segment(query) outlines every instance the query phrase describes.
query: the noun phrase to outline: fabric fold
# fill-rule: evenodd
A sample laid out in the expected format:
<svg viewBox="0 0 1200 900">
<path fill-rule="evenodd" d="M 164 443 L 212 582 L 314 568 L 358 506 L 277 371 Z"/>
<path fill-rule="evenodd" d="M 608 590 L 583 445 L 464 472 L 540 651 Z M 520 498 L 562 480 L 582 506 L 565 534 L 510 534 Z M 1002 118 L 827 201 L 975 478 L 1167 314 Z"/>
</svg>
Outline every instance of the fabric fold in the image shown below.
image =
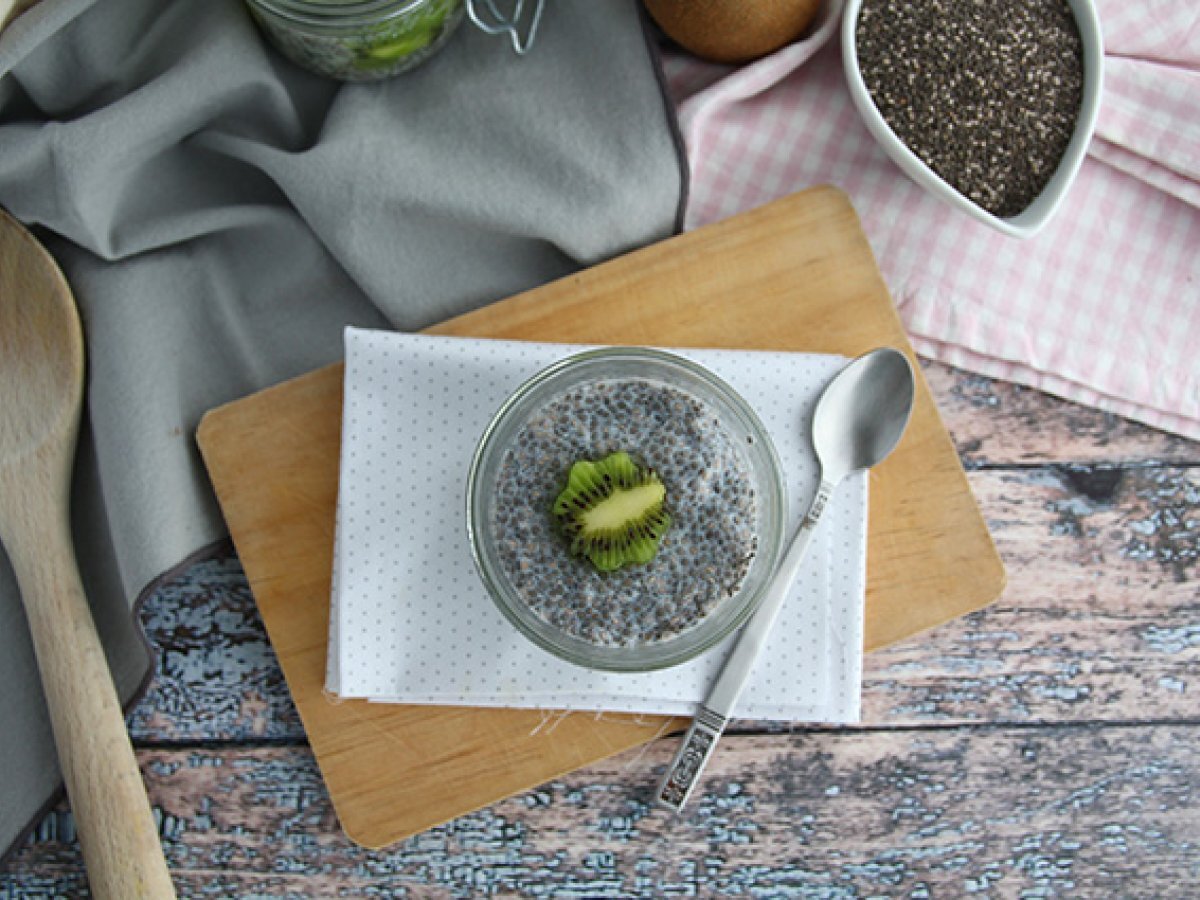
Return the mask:
<svg viewBox="0 0 1200 900">
<path fill-rule="evenodd" d="M 1096 158 L 1200 209 L 1200 58 L 1199 54 L 1192 69 L 1150 61 L 1113 57 L 1107 60 L 1104 100 L 1091 153 Z"/>
<path fill-rule="evenodd" d="M 152 579 L 225 532 L 191 435 L 203 411 L 339 359 L 346 324 L 415 330 L 673 233 L 684 180 L 672 122 L 636 2 L 551 5 L 531 54 L 516 58 L 505 42 L 464 26 L 438 55 L 410 74 L 374 84 L 341 85 L 302 71 L 275 53 L 258 32 L 241 0 L 43 0 L 0 34 L 0 203 L 41 236 L 67 275 L 82 310 L 89 350 L 88 415 L 75 492 L 75 525 L 84 579 L 126 699 L 148 671 L 130 604 Z M 0 674 L 8 686 L 0 705 L 0 847 L 8 847 L 52 793 L 58 781 L 35 668 L 7 560 L 0 558 Z"/>
<path fill-rule="evenodd" d="M 913 342 L 920 351 L 938 360 L 1041 389 L 1200 440 L 1200 368 L 1191 348 L 1200 343 L 1200 144 L 1200 27 L 1194 4 L 1181 0 L 1158 3 L 1101 1 L 1099 8 L 1106 44 L 1105 87 L 1095 139 L 1062 208 L 1042 231 L 1023 242 L 1003 235 L 938 201 L 902 174 L 871 137 L 850 100 L 838 41 L 829 20 L 800 42 L 737 70 L 669 52 L 666 64 L 688 146 L 693 181 L 686 226 L 704 225 L 814 184 L 833 183 L 849 193 Z"/>
</svg>

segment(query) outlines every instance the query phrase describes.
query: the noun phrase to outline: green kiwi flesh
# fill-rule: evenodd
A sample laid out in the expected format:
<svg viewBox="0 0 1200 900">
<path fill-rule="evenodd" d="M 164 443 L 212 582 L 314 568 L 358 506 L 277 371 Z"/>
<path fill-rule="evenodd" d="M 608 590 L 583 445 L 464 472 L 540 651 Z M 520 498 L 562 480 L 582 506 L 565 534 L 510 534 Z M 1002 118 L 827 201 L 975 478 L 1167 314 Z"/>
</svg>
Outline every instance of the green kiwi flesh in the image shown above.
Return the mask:
<svg viewBox="0 0 1200 900">
<path fill-rule="evenodd" d="M 587 558 L 598 571 L 612 571 L 628 564 L 649 563 L 656 555 L 660 541 L 670 524 L 670 517 L 665 509 L 666 489 L 654 471 L 638 465 L 627 452 L 618 451 L 596 461 L 581 460 L 574 463 L 568 473 L 567 484 L 553 504 L 552 514 L 569 543 L 571 555 Z"/>
</svg>

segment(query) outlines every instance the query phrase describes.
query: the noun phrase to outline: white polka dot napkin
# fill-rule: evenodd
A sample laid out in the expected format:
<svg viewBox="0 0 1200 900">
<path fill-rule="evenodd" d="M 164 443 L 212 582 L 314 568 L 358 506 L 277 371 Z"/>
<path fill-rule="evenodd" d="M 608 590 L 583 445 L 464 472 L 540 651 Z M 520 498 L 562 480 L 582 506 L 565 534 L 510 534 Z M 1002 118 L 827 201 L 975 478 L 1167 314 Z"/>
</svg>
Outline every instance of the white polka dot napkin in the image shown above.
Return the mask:
<svg viewBox="0 0 1200 900">
<path fill-rule="evenodd" d="M 690 715 L 717 674 L 730 642 L 687 664 L 646 674 L 596 672 L 560 660 L 529 642 L 499 613 L 475 571 L 467 538 L 465 494 L 467 474 L 477 442 L 496 410 L 514 389 L 545 366 L 584 348 L 578 346 L 427 336 L 347 328 L 343 434 L 326 688 L 337 696 L 399 703 L 515 707 Z M 851 722 L 859 719 L 866 539 L 867 479 L 860 474 L 842 483 L 814 538 L 804 571 L 786 604 L 737 710 L 737 717 L 796 721 Z M 807 434 L 815 397 L 845 360 L 822 355 L 714 350 L 674 350 L 711 369 L 744 396 L 767 426 L 787 474 L 791 523 L 798 523 L 814 492 L 819 477 Z"/>
</svg>

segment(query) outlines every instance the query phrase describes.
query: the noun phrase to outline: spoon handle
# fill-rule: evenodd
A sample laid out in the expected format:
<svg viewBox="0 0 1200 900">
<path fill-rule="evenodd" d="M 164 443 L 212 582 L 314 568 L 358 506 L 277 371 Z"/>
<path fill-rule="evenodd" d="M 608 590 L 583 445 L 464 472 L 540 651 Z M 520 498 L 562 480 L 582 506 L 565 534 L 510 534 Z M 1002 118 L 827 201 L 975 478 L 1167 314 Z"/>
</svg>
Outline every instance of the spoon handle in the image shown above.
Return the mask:
<svg viewBox="0 0 1200 900">
<path fill-rule="evenodd" d="M 764 599 L 740 632 L 738 639 L 684 737 L 656 792 L 656 798 L 659 803 L 679 813 L 687 802 L 730 717 L 786 597 L 799 572 L 812 535 L 836 485 L 823 479 L 808 512 L 794 536 L 782 561 L 773 576 Z"/>
<path fill-rule="evenodd" d="M 4 495 L 3 538 L 23 599 L 51 719 L 59 760 L 75 820 L 93 897 L 101 898 L 171 898 L 175 896 L 156 826 L 110 672 L 80 580 L 67 520 L 66 502 L 52 486 L 36 476 L 28 481 L 16 478 L 0 479 Z"/>
</svg>

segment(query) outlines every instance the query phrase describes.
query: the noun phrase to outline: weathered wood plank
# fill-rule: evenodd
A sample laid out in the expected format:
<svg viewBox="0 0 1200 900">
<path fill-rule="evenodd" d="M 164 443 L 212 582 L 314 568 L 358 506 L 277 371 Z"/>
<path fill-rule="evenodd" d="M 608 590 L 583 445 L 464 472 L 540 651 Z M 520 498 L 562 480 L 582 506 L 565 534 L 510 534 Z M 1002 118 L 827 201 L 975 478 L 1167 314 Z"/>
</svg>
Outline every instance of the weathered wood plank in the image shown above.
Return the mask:
<svg viewBox="0 0 1200 900">
<path fill-rule="evenodd" d="M 153 750 L 140 753 L 181 896 L 400 896 L 407 890 L 422 896 L 466 897 L 493 894 L 564 897 L 774 895 L 834 897 L 1008 895 L 1188 897 L 1200 873 L 1200 811 L 1200 726 L 1062 726 L 1031 729 L 983 727 L 890 731 L 843 731 L 729 738 L 715 759 L 696 801 L 679 821 L 648 803 L 653 784 L 674 746 L 665 740 L 451 822 L 383 852 L 362 851 L 341 836 L 309 752 L 301 747 Z M 0 878 L 0 897 L 45 897 L 47 889 L 70 893 L 80 885 L 75 847 L 61 838 L 70 833 L 69 814 L 61 809 L 52 815 Z"/>
<path fill-rule="evenodd" d="M 1200 720 L 1189 701 L 1200 669 L 1200 446 L 1041 395 L 935 364 L 925 369 L 969 468 L 971 481 L 1010 573 L 1009 589 L 991 608 L 867 657 L 864 689 L 867 729 L 749 729 L 727 741 L 689 818 L 674 825 L 647 806 L 645 796 L 672 747 L 664 741 L 450 823 L 383 853 L 361 852 L 341 836 L 237 561 L 229 552 L 198 565 L 151 597 L 144 612 L 152 640 L 163 650 L 161 676 L 132 720 L 173 865 L 184 896 L 665 896 L 736 894 L 819 896 L 1099 895 L 1188 896 L 1200 870 L 1196 794 L 1200 779 Z M 60 807 L 0 876 L 0 898 L 75 895 L 84 885 L 68 813 Z M 204 745 L 173 748 L 172 740 Z"/>
<path fill-rule="evenodd" d="M 1196 706 L 1185 699 L 1196 690 L 1200 653 L 1200 469 L 1134 468 L 1103 473 L 1103 491 L 1077 470 L 1037 469 L 973 471 L 970 477 L 1009 573 L 1009 585 L 997 603 L 978 613 L 867 657 L 864 690 L 865 716 L 869 722 L 909 724 L 976 721 L 1007 722 L 1197 720 Z"/>
<path fill-rule="evenodd" d="M 1200 464 L 1200 444 L 1101 411 L 1056 398 L 1034 389 L 992 379 L 938 363 L 923 362 L 923 370 L 944 420 L 967 468 L 989 465 L 1021 465 L 1062 462 L 1067 463 L 1113 463 L 1154 461 L 1178 464 Z"/>
<path fill-rule="evenodd" d="M 977 470 L 969 475 L 1009 571 L 1009 588 L 993 607 L 867 657 L 864 688 L 865 719 L 870 723 L 900 725 L 994 722 L 1195 720 L 1196 712 L 1184 699 L 1196 689 L 1200 660 L 1200 468 L 1037 467 Z M 152 641 L 161 649 L 160 671 L 148 696 L 132 715 L 134 734 L 140 741 L 301 740 L 303 733 L 236 559 L 228 554 L 195 566 L 186 579 L 168 585 L 147 603 L 144 614 Z"/>
<path fill-rule="evenodd" d="M 191 566 L 183 576 L 166 582 L 146 599 L 140 613 L 147 636 L 158 655 L 155 677 L 147 693 L 128 718 L 134 740 L 198 741 L 267 739 L 302 740 L 304 732 L 240 564 L 230 545 L 218 548 L 214 555 Z"/>
</svg>

